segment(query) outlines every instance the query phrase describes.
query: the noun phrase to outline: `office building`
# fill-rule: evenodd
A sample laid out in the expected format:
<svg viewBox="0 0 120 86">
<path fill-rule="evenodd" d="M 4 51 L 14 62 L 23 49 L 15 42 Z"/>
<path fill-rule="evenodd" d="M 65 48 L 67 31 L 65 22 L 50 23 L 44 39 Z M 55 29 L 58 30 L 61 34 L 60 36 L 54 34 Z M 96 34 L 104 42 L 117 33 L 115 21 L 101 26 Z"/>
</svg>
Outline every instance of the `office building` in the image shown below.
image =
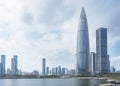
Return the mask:
<svg viewBox="0 0 120 86">
<path fill-rule="evenodd" d="M 2 69 L 2 75 L 5 75 L 5 55 L 1 55 L 1 59 Z"/>
<path fill-rule="evenodd" d="M 42 60 L 42 74 L 45 75 L 46 71 L 46 59 L 44 57 Z"/>
<path fill-rule="evenodd" d="M 11 60 L 12 64 L 11 62 L 11 74 L 13 75 L 17 75 L 18 69 L 18 60 L 16 59 L 18 59 L 17 55 L 14 55 L 12 59 Z"/>
<path fill-rule="evenodd" d="M 49 67 L 47 65 L 46 69 L 46 73 L 48 76 L 49 72 Z"/>
<path fill-rule="evenodd" d="M 57 74 L 60 75 L 61 75 L 61 66 L 58 66 Z"/>
<path fill-rule="evenodd" d="M 0 75 L 2 75 L 2 63 L 0 63 Z"/>
<path fill-rule="evenodd" d="M 96 73 L 100 74 L 104 74 L 108 73 L 110 69 L 109 69 L 108 65 L 109 67 L 109 57 L 107 51 L 107 28 L 102 27 L 96 30 Z"/>
<path fill-rule="evenodd" d="M 61 75 L 65 75 L 66 73 L 65 69 L 66 70 L 67 69 L 63 68 L 62 69 Z"/>
<path fill-rule="evenodd" d="M 89 65 L 88 61 L 89 57 L 89 36 L 88 25 L 86 15 L 84 8 L 82 8 L 80 18 L 78 29 L 77 36 L 77 54 L 76 52 L 77 60 L 76 68 L 77 74 L 83 75 L 81 74 L 88 74 L 89 72 Z"/>
</svg>

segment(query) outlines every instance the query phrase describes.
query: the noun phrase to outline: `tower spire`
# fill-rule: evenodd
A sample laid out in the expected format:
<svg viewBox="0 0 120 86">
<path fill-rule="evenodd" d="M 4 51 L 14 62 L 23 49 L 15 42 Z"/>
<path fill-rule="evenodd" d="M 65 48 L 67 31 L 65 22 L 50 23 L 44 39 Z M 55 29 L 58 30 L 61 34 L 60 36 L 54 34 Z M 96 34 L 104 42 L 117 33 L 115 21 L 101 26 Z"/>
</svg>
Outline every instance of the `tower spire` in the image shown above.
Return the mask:
<svg viewBox="0 0 120 86">
<path fill-rule="evenodd" d="M 86 17 L 85 11 L 84 7 L 82 7 L 81 14 L 81 18 Z"/>
</svg>

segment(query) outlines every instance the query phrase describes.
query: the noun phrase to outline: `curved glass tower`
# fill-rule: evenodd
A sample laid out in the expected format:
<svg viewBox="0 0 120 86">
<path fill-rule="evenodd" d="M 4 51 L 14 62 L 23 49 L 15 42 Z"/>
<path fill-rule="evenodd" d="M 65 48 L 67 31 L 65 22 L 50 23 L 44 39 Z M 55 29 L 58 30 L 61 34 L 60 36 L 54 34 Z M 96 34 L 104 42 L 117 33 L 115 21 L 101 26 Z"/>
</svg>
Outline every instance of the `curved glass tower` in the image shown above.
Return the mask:
<svg viewBox="0 0 120 86">
<path fill-rule="evenodd" d="M 88 74 L 89 70 L 89 65 L 88 67 L 89 63 L 89 40 L 88 25 L 87 20 L 84 8 L 82 8 L 80 18 L 78 29 L 77 38 L 77 55 L 76 53 L 77 59 L 77 74 Z"/>
</svg>

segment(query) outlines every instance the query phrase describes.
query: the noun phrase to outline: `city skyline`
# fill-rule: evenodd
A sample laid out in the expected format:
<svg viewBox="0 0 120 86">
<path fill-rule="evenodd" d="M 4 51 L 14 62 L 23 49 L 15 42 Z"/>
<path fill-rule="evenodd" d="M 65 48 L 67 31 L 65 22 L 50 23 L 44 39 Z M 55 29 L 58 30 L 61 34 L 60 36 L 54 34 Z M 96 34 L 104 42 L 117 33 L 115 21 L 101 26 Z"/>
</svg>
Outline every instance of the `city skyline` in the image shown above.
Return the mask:
<svg viewBox="0 0 120 86">
<path fill-rule="evenodd" d="M 0 68 L 0 76 L 4 76 L 8 75 L 8 76 L 23 75 L 35 75 L 39 76 L 40 75 L 44 76 L 47 75 L 59 75 L 64 76 L 62 75 L 72 74 L 70 75 L 75 74 L 75 69 L 67 69 L 69 68 L 62 67 L 59 65 L 55 65 L 54 67 L 50 67 L 48 64 L 46 67 L 47 61 L 46 63 L 46 58 L 42 58 L 42 70 L 40 71 L 41 70 L 36 70 L 36 69 L 29 72 L 28 71 L 24 71 L 20 68 L 18 66 L 19 61 L 18 60 L 18 56 L 17 55 L 13 55 L 13 58 L 11 58 L 11 68 L 6 68 L 5 66 L 7 62 L 6 61 L 6 56 L 5 55 L 1 55 Z"/>
<path fill-rule="evenodd" d="M 120 5 L 118 4 L 120 1 L 112 0 L 99 0 L 101 1 L 91 0 L 86 1 L 78 0 L 55 0 L 51 1 L 47 0 L 35 0 L 31 1 L 27 0 L 26 1 L 22 0 L 11 0 L 11 2 L 7 1 L 9 0 L 5 0 L 1 2 L 0 3 L 0 11 L 2 12 L 0 15 L 0 53 L 6 55 L 6 68 L 10 68 L 10 61 L 12 57 L 13 53 L 14 54 L 19 56 L 19 60 L 18 67 L 22 69 L 24 71 L 31 71 L 35 69 L 40 70 L 41 70 L 42 67 L 41 62 L 42 62 L 41 58 L 44 57 L 49 61 L 47 65 L 50 65 L 52 68 L 56 64 L 69 68 L 75 68 L 75 57 L 76 59 L 75 53 L 76 55 L 77 30 L 80 12 L 81 12 L 81 8 L 83 5 L 87 13 L 88 23 L 90 31 L 89 30 L 90 46 L 91 52 L 95 52 L 95 46 L 96 42 L 95 37 L 95 33 L 96 29 L 100 27 L 104 27 L 108 28 L 108 54 L 110 55 L 111 65 L 120 70 L 119 62 L 120 58 L 120 54 L 119 53 L 120 47 L 119 42 L 120 44 L 119 29 L 120 28 L 119 21 L 119 16 L 120 12 L 119 9 Z"/>
</svg>

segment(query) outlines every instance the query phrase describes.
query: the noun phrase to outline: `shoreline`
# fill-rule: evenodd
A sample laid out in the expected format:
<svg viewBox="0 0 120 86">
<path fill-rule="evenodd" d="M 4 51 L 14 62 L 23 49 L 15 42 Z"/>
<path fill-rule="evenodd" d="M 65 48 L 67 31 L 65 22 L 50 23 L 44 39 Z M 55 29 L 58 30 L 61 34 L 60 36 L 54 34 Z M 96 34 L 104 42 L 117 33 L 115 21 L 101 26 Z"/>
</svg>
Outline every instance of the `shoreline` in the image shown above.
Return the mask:
<svg viewBox="0 0 120 86">
<path fill-rule="evenodd" d="M 115 85 L 120 85 L 120 81 L 113 79 L 108 79 L 107 82 L 109 83 L 103 84 L 98 85 L 101 86 L 115 86 L 113 85 L 117 86 Z"/>
<path fill-rule="evenodd" d="M 94 79 L 99 80 L 103 79 L 104 80 L 108 80 L 108 78 L 104 77 L 0 77 L 0 79 Z"/>
<path fill-rule="evenodd" d="M 108 83 L 106 84 L 101 84 L 98 86 L 112 86 L 112 85 Z"/>
</svg>

